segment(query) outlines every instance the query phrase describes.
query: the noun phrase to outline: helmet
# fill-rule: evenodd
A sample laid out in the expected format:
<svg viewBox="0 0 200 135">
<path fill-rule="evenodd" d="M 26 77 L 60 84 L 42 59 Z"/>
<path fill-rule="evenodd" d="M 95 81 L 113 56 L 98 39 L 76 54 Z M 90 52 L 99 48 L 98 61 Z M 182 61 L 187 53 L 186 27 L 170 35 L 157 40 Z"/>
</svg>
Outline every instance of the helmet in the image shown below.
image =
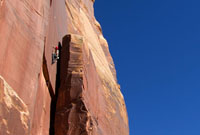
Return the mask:
<svg viewBox="0 0 200 135">
<path fill-rule="evenodd" d="M 55 49 L 58 50 L 58 46 L 56 46 Z"/>
</svg>

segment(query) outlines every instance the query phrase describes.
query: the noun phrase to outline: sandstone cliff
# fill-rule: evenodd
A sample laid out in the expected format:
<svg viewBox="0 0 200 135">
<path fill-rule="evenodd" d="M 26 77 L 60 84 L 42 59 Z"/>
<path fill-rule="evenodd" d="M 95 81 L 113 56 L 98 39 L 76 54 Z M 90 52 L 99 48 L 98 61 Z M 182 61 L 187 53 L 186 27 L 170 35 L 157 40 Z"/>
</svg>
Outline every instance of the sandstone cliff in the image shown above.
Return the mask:
<svg viewBox="0 0 200 135">
<path fill-rule="evenodd" d="M 126 109 L 123 98 L 116 80 L 116 74 L 112 58 L 109 52 L 107 41 L 103 38 L 101 27 L 94 17 L 93 4 L 94 0 L 0 0 L 0 135 L 81 135 L 129 135 L 128 122 Z M 52 63 L 52 54 L 54 46 L 60 46 L 60 58 L 56 63 Z"/>
</svg>

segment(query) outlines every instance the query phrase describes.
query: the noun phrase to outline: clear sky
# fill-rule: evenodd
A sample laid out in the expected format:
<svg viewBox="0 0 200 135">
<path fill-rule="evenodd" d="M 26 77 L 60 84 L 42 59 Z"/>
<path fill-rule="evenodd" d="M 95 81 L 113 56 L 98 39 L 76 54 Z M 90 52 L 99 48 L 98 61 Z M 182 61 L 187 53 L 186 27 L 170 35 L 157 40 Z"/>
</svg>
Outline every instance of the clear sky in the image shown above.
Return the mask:
<svg viewBox="0 0 200 135">
<path fill-rule="evenodd" d="M 102 26 L 104 35 L 108 41 L 110 50 L 115 63 L 119 83 L 126 102 L 129 117 L 130 135 L 200 135 L 200 0 L 116 0 L 95 0 L 95 16 Z"/>
</svg>

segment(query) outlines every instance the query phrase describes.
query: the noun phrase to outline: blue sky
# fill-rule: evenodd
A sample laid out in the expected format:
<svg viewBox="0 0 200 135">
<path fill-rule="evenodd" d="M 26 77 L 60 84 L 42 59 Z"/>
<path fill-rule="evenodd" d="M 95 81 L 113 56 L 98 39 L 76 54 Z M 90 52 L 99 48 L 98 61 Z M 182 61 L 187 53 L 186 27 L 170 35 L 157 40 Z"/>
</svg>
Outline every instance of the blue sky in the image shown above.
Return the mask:
<svg viewBox="0 0 200 135">
<path fill-rule="evenodd" d="M 124 1 L 120 0 L 95 0 L 95 15 L 97 19 L 101 24 L 104 35 L 108 41 L 110 50 L 116 67 L 118 80 L 121 86 L 122 92 L 125 98 L 129 117 L 130 135 L 200 135 L 200 7 L 200 0 L 128 0 Z"/>
</svg>

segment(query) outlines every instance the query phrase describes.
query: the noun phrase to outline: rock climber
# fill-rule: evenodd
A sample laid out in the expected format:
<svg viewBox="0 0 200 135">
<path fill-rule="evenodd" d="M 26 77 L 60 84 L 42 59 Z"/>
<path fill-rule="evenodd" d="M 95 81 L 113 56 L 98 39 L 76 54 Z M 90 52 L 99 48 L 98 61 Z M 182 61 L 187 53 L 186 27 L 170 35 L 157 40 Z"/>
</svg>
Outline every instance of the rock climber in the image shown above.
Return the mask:
<svg viewBox="0 0 200 135">
<path fill-rule="evenodd" d="M 59 47 L 57 45 L 55 48 L 56 59 L 59 59 Z"/>
<path fill-rule="evenodd" d="M 59 47 L 57 46 L 52 48 L 54 48 L 54 49 L 52 53 L 52 64 L 56 62 L 59 58 Z"/>
</svg>

